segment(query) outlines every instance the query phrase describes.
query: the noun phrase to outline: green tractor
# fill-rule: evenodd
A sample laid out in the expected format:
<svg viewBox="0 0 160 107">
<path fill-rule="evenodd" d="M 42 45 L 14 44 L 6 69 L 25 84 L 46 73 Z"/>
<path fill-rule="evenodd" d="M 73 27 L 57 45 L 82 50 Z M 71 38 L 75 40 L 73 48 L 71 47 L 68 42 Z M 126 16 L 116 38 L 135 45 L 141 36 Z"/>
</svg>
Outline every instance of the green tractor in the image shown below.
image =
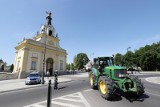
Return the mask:
<svg viewBox="0 0 160 107">
<path fill-rule="evenodd" d="M 99 58 L 94 58 L 94 64 L 93 64 L 91 69 L 89 73 L 89 81 L 92 89 L 96 89 L 98 88 L 103 98 L 107 99 L 108 100 L 112 100 L 116 97 L 113 97 L 118 94 L 122 95 L 122 92 L 124 96 L 125 95 L 137 98 L 141 96 L 144 92 L 144 88 L 143 84 L 142 84 L 140 79 L 137 78 L 139 77 L 132 75 L 128 75 L 125 67 L 118 66 L 114 66 L 113 59 L 113 57 L 97 57 Z"/>
</svg>

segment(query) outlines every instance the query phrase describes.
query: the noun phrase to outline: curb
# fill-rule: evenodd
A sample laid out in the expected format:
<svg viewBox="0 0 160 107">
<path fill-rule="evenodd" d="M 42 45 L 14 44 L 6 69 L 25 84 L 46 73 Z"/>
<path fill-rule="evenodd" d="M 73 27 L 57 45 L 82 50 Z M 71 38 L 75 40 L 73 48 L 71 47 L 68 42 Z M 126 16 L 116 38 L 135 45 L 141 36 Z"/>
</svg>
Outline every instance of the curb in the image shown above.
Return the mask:
<svg viewBox="0 0 160 107">
<path fill-rule="evenodd" d="M 5 93 L 15 91 L 28 89 L 35 88 L 48 86 L 48 83 L 44 83 L 46 84 L 41 84 L 40 86 L 40 84 L 35 86 L 27 87 L 14 89 L 4 91 L 0 91 L 0 93 Z M 67 80 L 69 81 L 58 82 L 61 83 L 72 82 L 74 80 Z M 50 85 L 54 85 L 54 83 L 53 83 Z"/>
</svg>

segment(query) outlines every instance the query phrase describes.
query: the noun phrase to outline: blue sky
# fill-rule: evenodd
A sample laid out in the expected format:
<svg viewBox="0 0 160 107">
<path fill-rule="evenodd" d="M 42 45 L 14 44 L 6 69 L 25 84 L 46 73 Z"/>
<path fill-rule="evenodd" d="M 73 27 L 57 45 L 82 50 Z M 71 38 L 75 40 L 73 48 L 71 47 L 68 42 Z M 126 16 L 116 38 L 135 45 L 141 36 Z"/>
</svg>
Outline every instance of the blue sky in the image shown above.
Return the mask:
<svg viewBox="0 0 160 107">
<path fill-rule="evenodd" d="M 46 11 L 52 11 L 52 23 L 56 30 L 59 35 L 61 47 L 67 50 L 68 55 L 67 58 L 67 62 L 69 63 L 73 62 L 73 57 L 78 53 L 82 52 L 87 53 L 88 57 L 106 56 L 110 56 L 113 54 L 120 53 L 125 54 L 129 46 L 131 51 L 152 43 L 160 41 L 160 0 L 1 0 L 0 3 L 0 35 L 1 39 L 0 46 L 0 57 L 9 64 L 14 63 L 15 53 L 14 47 L 18 45 L 16 44 L 24 39 L 22 38 L 32 38 L 40 28 L 41 24 L 45 24 Z"/>
</svg>

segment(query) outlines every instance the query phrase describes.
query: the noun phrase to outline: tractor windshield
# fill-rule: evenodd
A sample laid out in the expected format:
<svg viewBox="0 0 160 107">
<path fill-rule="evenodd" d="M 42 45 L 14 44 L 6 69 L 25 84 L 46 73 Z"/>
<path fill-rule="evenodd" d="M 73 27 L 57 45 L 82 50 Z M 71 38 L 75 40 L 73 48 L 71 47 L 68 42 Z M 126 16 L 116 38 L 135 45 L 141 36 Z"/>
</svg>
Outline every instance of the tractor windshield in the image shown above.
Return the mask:
<svg viewBox="0 0 160 107">
<path fill-rule="evenodd" d="M 113 60 L 111 58 L 107 60 L 107 62 L 109 66 L 113 66 Z"/>
<path fill-rule="evenodd" d="M 115 77 L 118 78 L 122 78 L 126 76 L 127 74 L 126 70 L 124 69 L 118 69 L 116 70 L 115 71 Z"/>
<path fill-rule="evenodd" d="M 113 60 L 113 58 L 111 57 L 104 57 L 99 59 L 101 60 L 99 61 L 103 61 L 104 66 L 113 66 L 114 65 Z"/>
</svg>

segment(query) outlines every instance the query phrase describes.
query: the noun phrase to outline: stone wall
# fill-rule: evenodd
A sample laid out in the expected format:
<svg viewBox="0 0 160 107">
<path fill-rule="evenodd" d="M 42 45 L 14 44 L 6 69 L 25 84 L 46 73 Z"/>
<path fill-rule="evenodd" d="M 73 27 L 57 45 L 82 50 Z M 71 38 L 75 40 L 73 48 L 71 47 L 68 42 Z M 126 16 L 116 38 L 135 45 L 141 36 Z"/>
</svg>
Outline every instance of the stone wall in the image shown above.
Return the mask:
<svg viewBox="0 0 160 107">
<path fill-rule="evenodd" d="M 12 73 L 0 72 L 0 80 L 6 80 L 13 79 L 17 79 L 18 77 L 18 73 Z"/>
</svg>

